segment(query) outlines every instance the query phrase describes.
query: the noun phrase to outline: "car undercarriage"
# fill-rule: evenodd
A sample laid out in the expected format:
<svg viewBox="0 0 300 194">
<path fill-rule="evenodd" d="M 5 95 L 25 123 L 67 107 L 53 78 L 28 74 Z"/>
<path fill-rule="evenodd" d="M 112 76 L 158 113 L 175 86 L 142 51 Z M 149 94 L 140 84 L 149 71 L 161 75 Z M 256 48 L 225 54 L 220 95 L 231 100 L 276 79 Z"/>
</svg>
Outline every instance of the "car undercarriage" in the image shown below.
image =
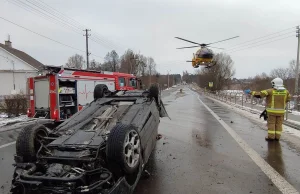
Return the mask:
<svg viewBox="0 0 300 194">
<path fill-rule="evenodd" d="M 96 99 L 83 109 L 56 127 L 52 129 L 44 125 L 30 125 L 25 127 L 20 133 L 16 143 L 15 170 L 12 182 L 11 193 L 16 194 L 41 193 L 52 194 L 65 193 L 69 194 L 82 193 L 132 193 L 140 177 L 144 167 L 148 160 L 151 153 L 155 146 L 160 118 L 168 116 L 160 97 L 157 86 L 146 91 L 129 91 L 120 96 L 112 96 Z"/>
</svg>

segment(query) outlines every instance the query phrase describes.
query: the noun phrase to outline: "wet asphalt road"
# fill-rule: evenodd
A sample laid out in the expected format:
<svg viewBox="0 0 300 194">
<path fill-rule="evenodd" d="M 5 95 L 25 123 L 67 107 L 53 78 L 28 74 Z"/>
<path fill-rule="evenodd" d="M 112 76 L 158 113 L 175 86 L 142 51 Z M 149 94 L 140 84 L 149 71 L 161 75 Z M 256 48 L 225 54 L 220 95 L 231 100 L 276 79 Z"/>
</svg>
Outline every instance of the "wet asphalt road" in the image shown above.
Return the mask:
<svg viewBox="0 0 300 194">
<path fill-rule="evenodd" d="M 163 99 L 167 110 L 172 120 L 165 118 L 162 119 L 159 127 L 159 132 L 164 137 L 157 141 L 157 145 L 150 158 L 146 168 L 150 172 L 151 176 L 147 179 L 140 180 L 135 192 L 135 194 L 156 194 L 187 193 L 187 194 L 206 193 L 281 193 L 268 177 L 252 160 L 241 148 L 231 136 L 209 111 L 200 103 L 195 93 L 184 87 L 184 94 L 178 94 L 178 92 L 173 90 L 168 92 Z M 282 176 L 293 186 L 300 192 L 300 154 L 299 145 L 294 145 L 298 142 L 290 142 L 284 139 L 280 142 L 273 142 L 269 143 L 264 140 L 266 132 L 245 118 L 221 106 L 217 103 L 202 96 L 199 98 L 209 107 L 239 135 L 243 139 L 266 161 Z M 0 194 L 8 192 L 13 169 L 12 165 L 15 151 L 15 145 L 11 145 L 0 149 Z"/>
<path fill-rule="evenodd" d="M 281 193 L 277 188 L 263 172 L 239 146 L 219 122 L 213 117 L 190 91 L 185 88 L 186 95 L 178 98 L 172 95 L 165 99 L 166 107 L 171 118 L 171 121 L 165 118 L 160 122 L 159 132 L 163 135 L 163 139 L 159 140 L 155 149 L 147 165 L 147 170 L 151 173 L 151 177 L 145 180 L 141 180 L 136 189 L 135 194 L 152 194 L 187 193 Z M 268 143 L 264 139 L 266 132 L 243 117 L 224 108 L 218 104 L 201 96 L 201 100 L 208 106 L 238 134 L 266 161 L 293 186 L 300 192 L 300 172 L 299 155 L 300 151 L 291 146 L 290 143 L 285 141 Z"/>
</svg>

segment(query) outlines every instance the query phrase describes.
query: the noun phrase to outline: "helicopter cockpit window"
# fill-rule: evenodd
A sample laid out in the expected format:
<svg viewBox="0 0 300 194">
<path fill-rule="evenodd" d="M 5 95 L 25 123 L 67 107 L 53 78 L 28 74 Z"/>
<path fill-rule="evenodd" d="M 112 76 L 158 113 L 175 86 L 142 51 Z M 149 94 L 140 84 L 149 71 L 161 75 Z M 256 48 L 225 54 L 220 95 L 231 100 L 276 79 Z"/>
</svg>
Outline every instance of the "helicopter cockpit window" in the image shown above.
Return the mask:
<svg viewBox="0 0 300 194">
<path fill-rule="evenodd" d="M 206 48 L 202 48 L 196 52 L 196 56 L 200 58 L 212 58 L 213 57 L 213 53 L 210 49 Z"/>
</svg>

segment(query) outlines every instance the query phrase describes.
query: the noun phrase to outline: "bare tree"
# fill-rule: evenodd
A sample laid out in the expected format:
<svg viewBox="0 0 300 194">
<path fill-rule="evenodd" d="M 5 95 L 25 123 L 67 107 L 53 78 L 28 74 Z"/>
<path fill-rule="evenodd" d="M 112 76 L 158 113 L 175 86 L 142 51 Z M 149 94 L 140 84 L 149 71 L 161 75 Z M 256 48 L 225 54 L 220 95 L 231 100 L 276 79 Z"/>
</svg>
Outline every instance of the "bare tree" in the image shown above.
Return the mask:
<svg viewBox="0 0 300 194">
<path fill-rule="evenodd" d="M 110 54 L 111 62 L 113 67 L 113 71 L 117 71 L 119 68 L 118 66 L 119 62 L 119 56 L 115 50 L 112 50 Z"/>
<path fill-rule="evenodd" d="M 289 64 L 289 78 L 295 78 L 296 70 L 296 60 L 291 60 Z"/>
<path fill-rule="evenodd" d="M 279 78 L 283 79 L 285 87 L 292 93 L 294 92 L 295 82 L 296 65 L 296 61 L 295 60 L 291 60 L 288 68 L 279 68 L 273 69 L 270 73 L 270 77 L 274 78 L 277 77 L 281 77 Z"/>
<path fill-rule="evenodd" d="M 273 69 L 270 73 L 270 77 L 274 78 L 278 77 L 284 80 L 288 79 L 290 75 L 290 69 L 288 68 L 275 68 L 277 69 Z"/>
<path fill-rule="evenodd" d="M 147 60 L 147 74 L 149 75 L 153 75 L 157 73 L 156 68 L 156 64 L 153 58 L 152 57 L 148 57 Z"/>
<path fill-rule="evenodd" d="M 119 71 L 119 56 L 115 50 L 111 50 L 113 51 L 107 53 L 104 59 L 104 63 L 102 64 L 101 69 L 105 71 Z"/>
<path fill-rule="evenodd" d="M 132 50 L 128 49 L 129 50 L 126 50 L 124 54 L 121 56 L 120 65 L 120 72 L 127 73 L 136 73 L 137 69 L 135 68 L 138 62 L 135 59 L 135 55 Z"/>
<path fill-rule="evenodd" d="M 94 58 L 90 63 L 89 68 L 89 70 L 92 70 L 101 71 L 101 63 L 100 63 L 96 61 L 95 60 Z"/>
<path fill-rule="evenodd" d="M 82 55 L 76 54 L 74 55 L 70 57 L 69 57 L 68 61 L 65 65 L 66 67 L 78 69 L 82 69 L 85 63 L 84 58 Z"/>
<path fill-rule="evenodd" d="M 137 75 L 140 76 L 145 76 L 147 67 L 147 57 L 143 56 L 145 55 L 139 54 L 137 55 L 136 56 L 136 57 L 138 61 L 138 66 Z"/>
<path fill-rule="evenodd" d="M 251 80 L 249 86 L 251 90 L 263 90 L 271 87 L 271 80 L 274 79 L 270 77 L 265 73 L 261 73 L 263 74 L 257 75 L 253 78 Z"/>
<path fill-rule="evenodd" d="M 202 68 L 200 71 L 196 72 L 198 74 L 196 79 L 195 77 L 192 78 L 193 82 L 197 82 L 201 87 L 208 87 L 209 83 L 209 82 L 213 82 L 213 86 L 212 90 L 220 90 L 226 88 L 224 87 L 229 87 L 230 83 L 231 83 L 231 79 L 234 75 L 235 74 L 234 63 L 230 56 L 224 53 L 219 53 L 215 55 L 214 60 L 216 61 L 216 65 L 210 68 Z"/>
</svg>

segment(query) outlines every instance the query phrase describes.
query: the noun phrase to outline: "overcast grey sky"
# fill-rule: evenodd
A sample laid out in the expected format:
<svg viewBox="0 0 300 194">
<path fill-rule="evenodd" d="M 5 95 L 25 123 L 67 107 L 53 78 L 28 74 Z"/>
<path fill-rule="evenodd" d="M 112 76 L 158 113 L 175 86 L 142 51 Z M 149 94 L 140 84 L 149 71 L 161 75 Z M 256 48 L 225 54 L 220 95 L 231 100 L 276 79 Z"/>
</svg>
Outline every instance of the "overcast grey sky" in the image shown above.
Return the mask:
<svg viewBox="0 0 300 194">
<path fill-rule="evenodd" d="M 213 46 L 222 47 L 228 49 L 249 40 L 289 28 L 291 29 L 275 35 L 277 38 L 267 37 L 255 41 L 266 41 L 250 45 L 240 45 L 235 49 L 241 49 L 290 36 L 289 38 L 252 48 L 236 52 L 224 51 L 230 54 L 235 63 L 236 77 L 241 78 L 251 76 L 264 72 L 269 73 L 272 68 L 281 67 L 287 67 L 290 60 L 296 58 L 297 40 L 294 27 L 300 23 L 300 0 L 294 0 L 200 0 L 79 0 L 42 0 L 47 4 L 91 29 L 92 36 L 96 33 L 106 44 L 100 44 L 90 41 L 90 52 L 98 56 L 104 57 L 106 53 L 115 48 L 120 56 L 128 48 L 154 58 L 157 64 L 157 70 L 164 74 L 169 70 L 173 73 L 182 73 L 183 69 L 193 73 L 194 71 L 190 63 L 184 62 L 191 59 L 192 55 L 197 49 L 176 50 L 177 47 L 192 45 L 174 38 L 176 35 L 196 42 L 207 43 L 228 38 L 234 36 L 240 36 L 239 38 L 216 44 Z M 76 53 L 84 55 L 85 53 L 68 48 L 31 33 L 0 19 L 0 41 L 3 43 L 9 33 L 14 47 L 26 52 L 46 65 L 62 65 L 66 63 L 68 57 Z M 45 19 L 20 7 L 19 0 L 0 0 L 1 11 L 0 16 L 56 40 L 85 51 L 85 37 L 72 31 L 65 27 Z M 102 58 L 90 56 L 101 62 Z M 220 51 L 214 48 L 215 53 Z M 24 2 L 29 0 L 20 0 Z"/>
</svg>

